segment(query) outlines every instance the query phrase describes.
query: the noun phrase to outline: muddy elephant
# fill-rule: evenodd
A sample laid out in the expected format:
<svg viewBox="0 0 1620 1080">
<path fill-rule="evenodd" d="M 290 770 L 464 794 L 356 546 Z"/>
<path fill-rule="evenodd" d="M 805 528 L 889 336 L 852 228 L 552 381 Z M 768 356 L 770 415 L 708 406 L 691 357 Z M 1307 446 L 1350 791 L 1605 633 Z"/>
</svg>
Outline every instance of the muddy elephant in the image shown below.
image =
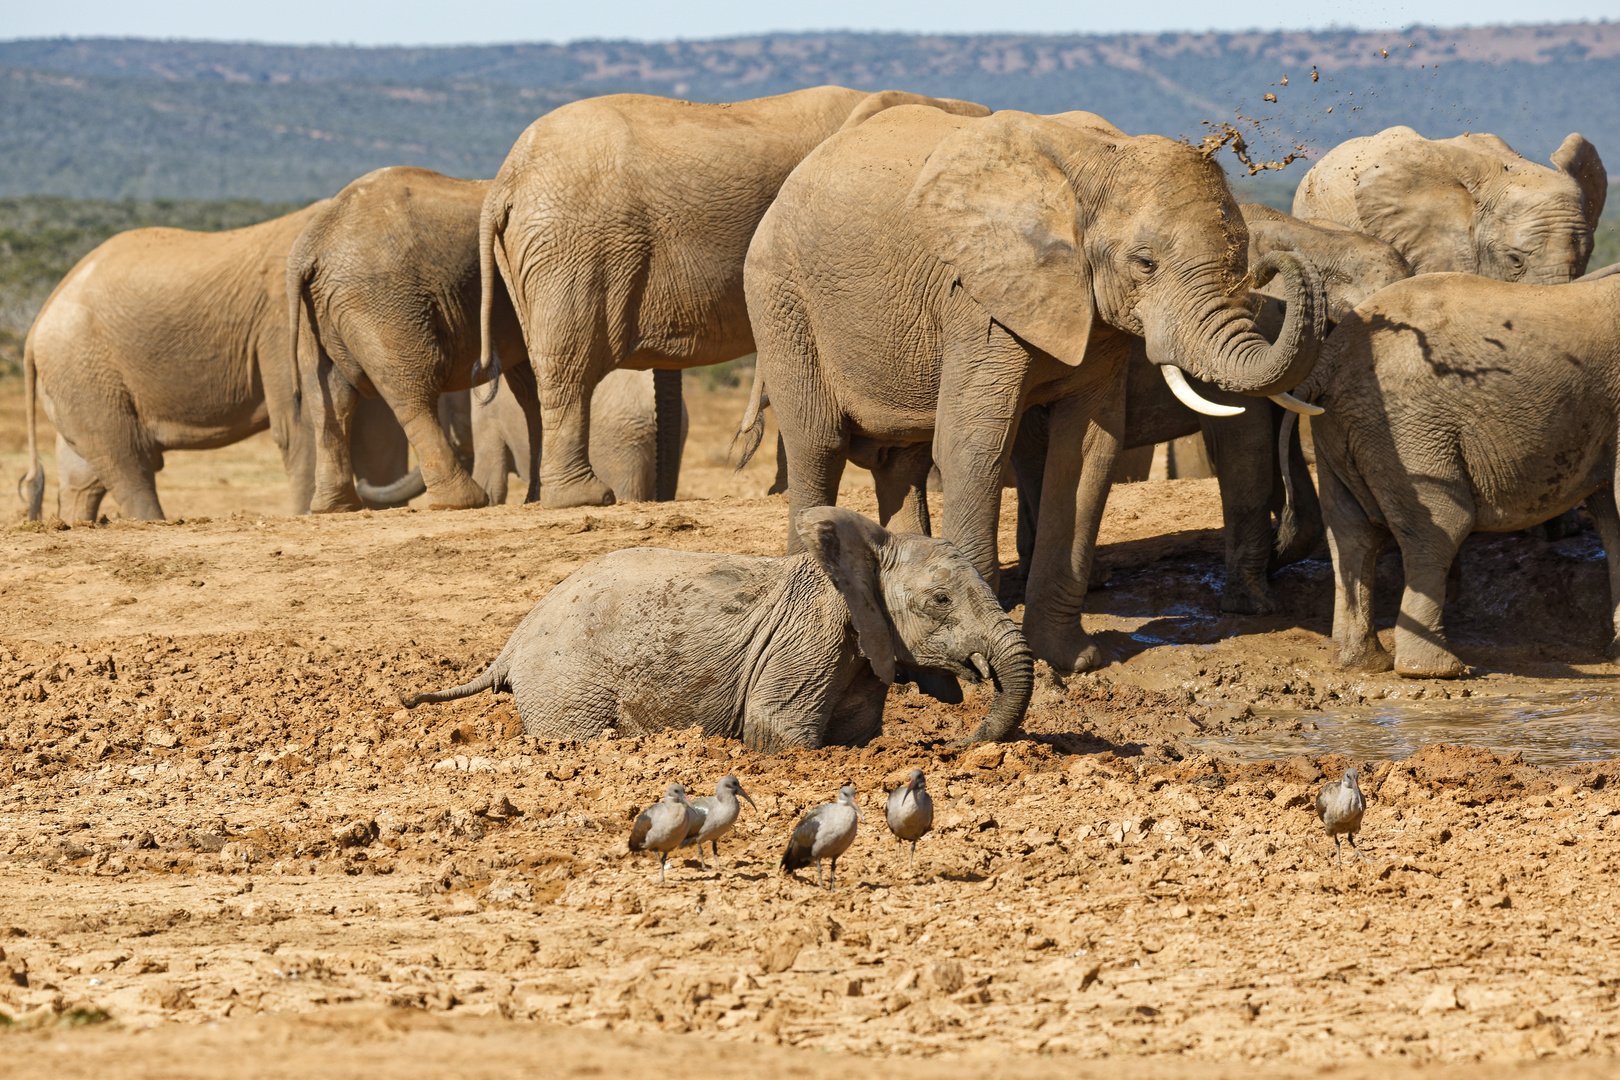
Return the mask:
<svg viewBox="0 0 1620 1080">
<path fill-rule="evenodd" d="M 741 280 L 744 258 L 755 227 L 789 172 L 825 138 L 899 103 L 923 103 L 955 113 L 985 115 L 983 106 L 892 91 L 876 93 L 827 86 L 732 104 L 699 104 L 629 93 L 566 104 L 536 121 L 520 136 L 491 186 L 483 208 L 479 240 L 485 316 L 492 317 L 498 272 L 511 293 L 536 370 L 545 437 L 541 458 L 541 502 L 550 508 L 611 503 L 614 493 L 590 466 L 591 392 L 604 375 L 618 366 L 671 371 L 735 359 L 755 348 Z M 674 447 L 676 385 L 661 376 L 659 446 Z M 672 498 L 676 478 L 669 466 L 660 470 L 658 489 Z M 491 369 L 490 337 L 486 330 L 481 370 Z"/>
<path fill-rule="evenodd" d="M 1529 284 L 1562 284 L 1582 275 L 1592 250 L 1592 239 L 1607 193 L 1607 175 L 1595 147 L 1580 134 L 1569 134 L 1551 158 L 1553 169 L 1526 160 L 1495 135 L 1478 133 L 1431 141 L 1408 127 L 1392 127 L 1372 136 L 1349 140 L 1334 148 L 1309 170 L 1296 190 L 1292 211 L 1299 218 L 1328 220 L 1392 243 L 1415 273 L 1458 272 Z"/>
<path fill-rule="evenodd" d="M 1545 520 L 1585 500 L 1608 556 L 1612 599 L 1620 597 L 1620 519 L 1615 504 L 1616 442 L 1620 426 L 1620 275 L 1605 275 L 1554 287 L 1502 283 L 1471 275 L 1421 275 L 1381 291 L 1355 309 L 1329 339 L 1319 364 L 1300 390 L 1327 410 L 1312 422 L 1321 498 L 1335 574 L 1334 656 L 1341 667 L 1418 677 L 1454 677 L 1467 670 L 1446 643 L 1443 625 L 1447 578 L 1461 542 L 1473 531 L 1513 531 Z M 1392 534 L 1399 546 L 1406 580 L 1390 659 L 1374 634 L 1372 602 L 1375 561 Z M 1607 655 L 1620 659 L 1619 622 Z"/>
<path fill-rule="evenodd" d="M 388 404 L 416 450 L 421 478 L 433 507 L 449 509 L 484 506 L 490 498 L 459 461 L 439 417 L 439 395 L 469 387 L 480 343 L 477 225 L 489 182 L 455 179 L 419 167 L 394 167 L 374 171 L 348 185 L 308 220 L 286 259 L 286 312 L 292 368 L 315 435 L 315 512 L 351 510 L 362 506 L 348 454 L 350 422 L 359 397 L 379 397 Z M 493 344 L 509 372 L 527 368 L 522 331 L 503 286 L 495 282 L 487 321 Z M 539 406 L 532 393 L 512 398 L 533 412 Z"/>
<path fill-rule="evenodd" d="M 1030 405 L 1051 404 L 1051 438 L 1026 598 L 1025 632 L 1035 655 L 1063 672 L 1093 668 L 1101 656 L 1080 621 L 1099 523 L 1124 429 L 1126 372 L 1133 334 L 1145 339 L 1146 355 L 1187 396 L 1186 374 L 1243 394 L 1281 395 L 1311 369 L 1321 337 L 1326 307 L 1313 271 L 1289 252 L 1271 253 L 1255 267 L 1258 282 L 1283 277 L 1289 309 L 1274 343 L 1260 335 L 1249 307 L 1248 231 L 1217 165 L 1184 144 L 1156 136 L 1130 137 L 1091 113 L 1045 117 L 1011 111 L 973 118 L 901 106 L 825 142 L 794 172 L 763 219 L 749 251 L 745 281 L 759 351 L 757 387 L 767 385 L 788 454 L 789 503 L 794 512 L 835 501 L 844 464 L 850 460 L 873 470 L 882 517 L 900 516 L 903 530 L 928 531 L 925 488 L 928 458 L 938 463 L 944 487 L 942 530 L 993 585 L 999 574 L 996 539 L 1002 476 L 1022 412 Z M 790 525 L 790 551 L 801 541 Z"/>
<path fill-rule="evenodd" d="M 1020 723 L 1031 695 L 1033 674 L 1029 647 L 971 563 L 947 542 L 911 535 L 895 535 L 848 509 L 825 507 L 802 511 L 797 522 L 808 551 L 789 556 L 757 557 L 638 548 L 622 550 L 591 562 L 560 583 L 525 616 L 500 654 L 479 677 L 457 688 L 403 698 L 407 707 L 462 698 L 487 690 L 512 692 L 527 734 L 547 738 L 588 738 L 611 726 L 624 735 L 700 726 L 706 734 L 739 739 L 758 750 L 864 743 L 880 733 L 886 690 L 900 672 L 931 672 L 994 683 L 994 699 L 973 740 L 1005 739 Z"/>
<path fill-rule="evenodd" d="M 288 355 L 284 266 L 286 254 L 302 229 L 325 205 L 319 202 L 298 212 L 246 228 L 211 234 L 166 228 L 137 229 L 114 236 L 85 256 L 51 293 L 25 341 L 25 386 L 30 468 L 20 487 L 32 520 L 41 517 L 45 481 L 38 450 L 36 396 L 58 428 L 59 514 L 66 520 L 93 520 L 109 490 L 126 518 L 162 519 L 155 483 L 166 450 L 215 448 L 271 428 L 290 478 L 294 512 L 308 509 L 313 485 L 313 446 L 294 418 Z"/>
</svg>

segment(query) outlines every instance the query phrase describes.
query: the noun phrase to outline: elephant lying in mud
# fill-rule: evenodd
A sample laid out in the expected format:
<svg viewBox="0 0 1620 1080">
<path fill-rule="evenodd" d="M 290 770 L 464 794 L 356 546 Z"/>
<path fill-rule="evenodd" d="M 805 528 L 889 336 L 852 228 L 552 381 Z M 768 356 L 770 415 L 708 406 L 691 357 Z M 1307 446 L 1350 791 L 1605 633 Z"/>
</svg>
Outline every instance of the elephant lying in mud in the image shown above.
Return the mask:
<svg viewBox="0 0 1620 1080">
<path fill-rule="evenodd" d="M 1620 429 L 1620 275 L 1599 273 L 1589 279 L 1552 287 L 1509 284 L 1462 274 L 1422 275 L 1394 285 L 1363 302 L 1336 330 L 1300 393 L 1327 409 L 1312 421 L 1322 505 L 1335 570 L 1334 652 L 1340 667 L 1418 677 L 1455 677 L 1467 669 L 1446 644 L 1442 619 L 1449 571 L 1462 541 L 1473 531 L 1512 531 L 1536 524 L 1585 500 L 1608 556 L 1612 602 L 1620 597 L 1620 520 L 1615 499 L 1617 433 Z M 1406 584 L 1395 629 L 1393 662 L 1374 634 L 1372 605 L 1374 564 L 1391 533 L 1400 546 Z M 1620 660 L 1619 607 L 1608 657 Z"/>
<path fill-rule="evenodd" d="M 826 85 L 767 98 L 723 104 L 699 104 L 639 94 L 607 95 L 560 106 L 534 122 L 516 141 L 487 194 L 480 223 L 479 251 L 485 318 L 493 308 L 498 276 L 509 289 L 535 369 L 545 434 L 539 498 L 547 508 L 604 504 L 617 494 L 593 470 L 590 455 L 592 390 L 604 375 L 618 366 L 669 371 L 733 360 L 754 350 L 742 269 L 751 236 L 786 177 L 819 143 L 899 104 L 982 117 L 990 110 L 975 104 L 893 91 L 868 92 Z M 660 445 L 674 447 L 676 427 L 672 395 L 667 417 L 660 411 Z M 674 473 L 662 470 L 659 479 L 660 498 L 674 497 Z M 492 364 L 490 328 L 486 321 L 481 366 Z"/>
<path fill-rule="evenodd" d="M 864 743 L 880 733 L 887 686 L 900 670 L 994 681 L 996 692 L 989 713 L 972 736 L 976 741 L 1005 739 L 1020 723 L 1031 696 L 1033 673 L 1029 647 L 971 564 L 951 544 L 919 536 L 893 534 L 848 509 L 827 507 L 804 510 L 796 521 L 809 551 L 793 556 L 753 557 L 640 548 L 622 550 L 593 561 L 556 586 L 526 616 L 496 660 L 476 679 L 454 689 L 402 698 L 407 707 L 462 698 L 487 690 L 512 691 L 527 734 L 548 738 L 589 738 L 609 727 L 635 733 L 700 726 L 707 734 L 738 738 L 758 750 Z"/>
<path fill-rule="evenodd" d="M 465 417 L 471 460 L 466 464 L 474 481 L 487 493 L 491 506 L 506 502 L 509 475 L 516 472 L 530 502 L 538 500 L 538 461 L 541 443 L 537 413 L 522 406 L 520 396 L 535 397 L 532 370 L 526 367 L 503 373 L 493 398 L 482 400 L 483 390 L 465 390 L 441 396 L 439 410 L 442 422 L 447 411 Z M 606 375 L 593 394 L 592 407 L 594 437 L 590 452 L 593 471 L 611 485 L 619 499 L 626 502 L 654 501 L 658 495 L 657 389 L 655 372 L 620 369 Z M 427 489 L 418 468 L 388 487 L 380 488 L 357 482 L 357 489 L 366 503 L 398 504 L 419 497 Z M 679 441 L 673 451 L 673 468 L 678 472 L 690 424 L 684 399 L 679 406 Z M 680 372 L 668 372 L 675 380 L 679 386 Z"/>
<path fill-rule="evenodd" d="M 788 454 L 789 502 L 794 511 L 834 502 L 846 460 L 874 469 L 880 513 L 907 531 L 928 532 L 925 489 L 930 458 L 939 465 L 944 490 L 942 535 L 957 544 L 990 583 L 998 579 L 997 526 L 1002 478 L 1022 413 L 1031 405 L 1051 405 L 1051 445 L 1042 479 L 1040 520 L 1027 585 L 1025 631 L 1035 654 L 1061 671 L 1088 670 L 1103 659 L 1080 621 L 1099 525 L 1123 432 L 1130 342 L 1143 337 L 1147 358 L 1186 393 L 1185 374 L 1249 395 L 1282 395 L 1310 370 L 1325 329 L 1325 303 L 1313 270 L 1290 252 L 1271 252 L 1250 273 L 1247 228 L 1217 165 L 1189 146 L 1156 136 L 1130 137 L 1091 113 L 1047 117 L 1006 110 L 978 120 L 913 106 L 890 109 L 822 144 L 790 176 L 753 237 L 744 278 L 759 351 L 755 394 L 767 386 Z M 1269 342 L 1256 328 L 1247 288 L 1276 276 L 1290 301 L 1282 326 Z M 750 451 L 761 436 L 756 399 L 744 421 Z M 800 542 L 790 523 L 789 551 Z"/>
<path fill-rule="evenodd" d="M 45 476 L 38 450 L 36 400 L 42 403 L 57 429 L 58 513 L 65 520 L 95 520 L 109 490 L 126 518 L 162 519 L 154 475 L 162 469 L 165 451 L 225 447 L 270 427 L 289 475 L 293 513 L 308 512 L 313 487 L 314 453 L 308 429 L 295 420 L 287 332 L 284 263 L 290 245 L 326 203 L 317 203 L 295 213 L 241 229 L 215 233 L 148 227 L 118 234 L 88 253 L 52 291 L 26 338 L 24 368 L 30 469 L 19 487 L 32 521 L 42 516 Z M 376 481 L 392 480 L 403 467 L 403 450 L 393 418 L 367 413 L 355 433 L 357 471 Z"/>
</svg>

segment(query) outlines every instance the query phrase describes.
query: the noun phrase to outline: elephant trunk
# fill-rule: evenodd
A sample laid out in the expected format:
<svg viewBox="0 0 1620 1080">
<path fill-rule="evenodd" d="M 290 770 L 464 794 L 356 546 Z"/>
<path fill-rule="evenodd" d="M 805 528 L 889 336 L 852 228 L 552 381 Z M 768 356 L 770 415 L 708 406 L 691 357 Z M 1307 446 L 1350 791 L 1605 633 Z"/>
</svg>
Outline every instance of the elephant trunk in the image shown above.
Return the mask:
<svg viewBox="0 0 1620 1080">
<path fill-rule="evenodd" d="M 1271 396 L 1289 391 L 1308 375 L 1316 362 L 1326 333 L 1327 301 L 1317 273 L 1303 260 L 1291 252 L 1273 251 L 1262 257 L 1254 267 L 1255 286 L 1264 285 L 1274 277 L 1282 277 L 1287 305 L 1276 341 L 1270 342 L 1258 331 L 1252 318 L 1225 305 L 1209 313 L 1211 318 L 1195 331 L 1205 343 L 1213 341 L 1213 347 L 1181 350 L 1191 373 L 1229 391 L 1256 396 Z M 1208 322 L 1224 318 L 1225 322 L 1211 330 Z"/>
<path fill-rule="evenodd" d="M 1005 740 L 1021 723 L 1030 701 L 1033 688 L 1033 656 L 1021 630 L 1009 620 L 1003 618 L 1004 625 L 987 646 L 985 654 L 994 681 L 995 693 L 989 712 L 970 738 L 972 742 Z"/>
</svg>

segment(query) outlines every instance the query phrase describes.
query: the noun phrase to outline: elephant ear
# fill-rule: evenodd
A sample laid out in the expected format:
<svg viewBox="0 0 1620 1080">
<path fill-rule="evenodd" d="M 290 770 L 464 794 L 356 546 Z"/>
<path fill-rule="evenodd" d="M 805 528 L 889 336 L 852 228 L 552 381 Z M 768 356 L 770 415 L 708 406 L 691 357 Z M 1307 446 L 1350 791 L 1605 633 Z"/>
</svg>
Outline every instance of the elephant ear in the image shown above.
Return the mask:
<svg viewBox="0 0 1620 1080">
<path fill-rule="evenodd" d="M 882 111 L 898 106 L 912 104 L 932 107 L 951 114 L 972 117 L 990 116 L 991 110 L 976 103 L 956 99 L 936 98 L 899 90 L 885 90 L 869 94 L 857 103 L 839 130 L 844 131 L 854 128 Z"/>
<path fill-rule="evenodd" d="M 1073 367 L 1084 359 L 1094 317 L 1090 267 L 1084 255 L 1078 199 L 1064 165 L 1076 157 L 1118 144 L 1120 137 L 1103 128 L 1063 123 L 1016 111 L 1002 111 L 965 126 L 941 141 L 927 159 L 906 201 L 921 239 L 936 257 L 951 267 L 962 286 L 996 321 L 1021 338 Z"/>
<path fill-rule="evenodd" d="M 1422 140 L 1394 146 L 1382 161 L 1361 166 L 1355 190 L 1355 205 L 1363 230 L 1395 247 L 1416 273 L 1451 272 L 1473 273 L 1477 270 L 1472 237 L 1477 203 L 1466 181 L 1474 168 L 1462 156 L 1471 152 Z"/>
<path fill-rule="evenodd" d="M 1605 205 L 1608 182 L 1606 171 L 1594 145 L 1579 133 L 1570 133 L 1551 157 L 1552 164 L 1575 180 L 1582 194 L 1583 212 L 1588 228 L 1595 231 Z"/>
<path fill-rule="evenodd" d="M 879 551 L 891 539 L 888 532 L 862 515 L 836 507 L 814 507 L 798 514 L 796 531 L 839 592 L 849 611 L 860 649 L 883 684 L 891 684 L 895 677 L 895 652 L 889 623 L 880 601 Z"/>
</svg>

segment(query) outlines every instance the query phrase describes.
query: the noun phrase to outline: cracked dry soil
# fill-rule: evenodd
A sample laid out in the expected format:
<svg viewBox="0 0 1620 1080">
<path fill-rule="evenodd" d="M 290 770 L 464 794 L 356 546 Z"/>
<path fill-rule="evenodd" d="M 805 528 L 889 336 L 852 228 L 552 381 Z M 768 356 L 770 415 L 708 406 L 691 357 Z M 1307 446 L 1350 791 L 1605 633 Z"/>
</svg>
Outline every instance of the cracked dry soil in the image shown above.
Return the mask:
<svg viewBox="0 0 1620 1080">
<path fill-rule="evenodd" d="M 904 1055 L 917 1076 L 1230 1076 L 1333 1067 L 1352 1077 L 1411 1067 L 1505 1076 L 1540 1058 L 1571 1075 L 1599 1075 L 1620 1047 L 1620 936 L 1613 918 L 1620 817 L 1615 761 L 1544 768 L 1510 754 L 1438 744 L 1393 762 L 1322 753 L 1248 764 L 1207 751 L 1226 732 L 1308 717 L 1324 705 L 1413 690 L 1389 677 L 1346 680 L 1328 668 L 1324 614 L 1208 619 L 1146 647 L 1142 631 L 1169 602 L 1212 610 L 1221 518 L 1213 481 L 1180 481 L 1119 488 L 1103 532 L 1114 581 L 1093 599 L 1116 662 L 1099 674 L 1060 681 L 1043 674 L 1022 736 L 1008 745 L 951 748 L 984 710 L 981 694 L 951 708 L 897 686 L 880 739 L 866 747 L 767 756 L 689 733 L 556 744 L 525 738 L 507 698 L 399 710 L 398 691 L 459 682 L 487 662 L 537 596 L 592 556 L 638 544 L 770 554 L 780 546 L 783 501 L 720 494 L 673 504 L 565 512 L 513 505 L 451 515 L 404 511 L 301 520 L 240 511 L 208 522 L 5 532 L 0 577 L 0 1010 L 8 1076 L 562 1075 L 656 1069 L 668 1076 L 874 1076 Z M 703 792 L 734 771 L 754 796 L 714 873 L 686 854 L 660 887 L 654 861 L 624 851 L 632 816 L 675 780 Z M 777 869 L 795 815 L 854 781 L 868 817 L 830 895 Z M 1481 644 L 1465 655 L 1519 688 L 1608 686 L 1589 627 L 1546 590 L 1544 621 L 1582 664 L 1547 661 L 1538 635 L 1519 651 Z M 1309 806 L 1317 786 L 1349 763 L 1361 768 L 1370 805 L 1360 843 L 1373 862 L 1337 864 Z M 923 767 L 939 811 L 913 868 L 881 827 L 882 790 Z M 1489 540 L 1470 564 L 1491 573 L 1466 585 L 1485 597 L 1551 571 L 1504 540 Z M 1299 572 L 1291 605 L 1305 611 L 1327 581 L 1322 565 Z M 1601 565 L 1577 556 L 1566 590 L 1601 589 Z M 1494 607 L 1456 632 L 1502 641 Z M 871 513 L 870 490 L 852 486 L 843 501 Z"/>
</svg>

